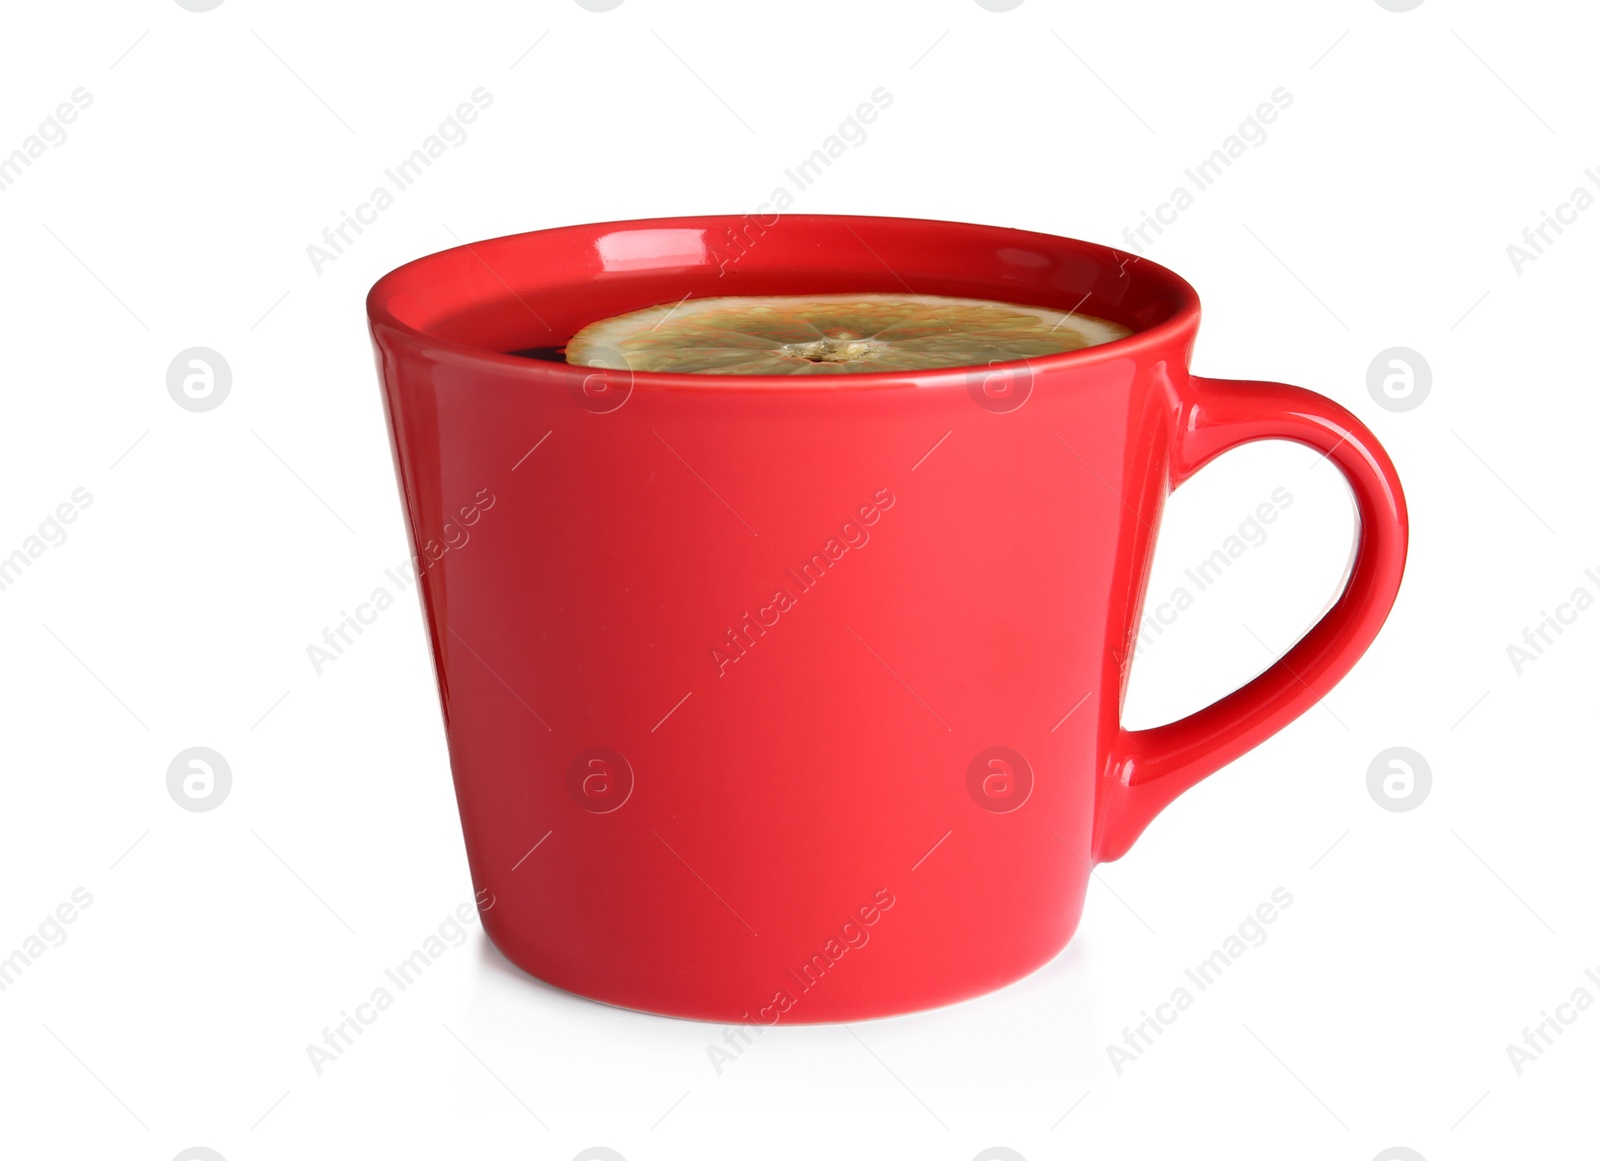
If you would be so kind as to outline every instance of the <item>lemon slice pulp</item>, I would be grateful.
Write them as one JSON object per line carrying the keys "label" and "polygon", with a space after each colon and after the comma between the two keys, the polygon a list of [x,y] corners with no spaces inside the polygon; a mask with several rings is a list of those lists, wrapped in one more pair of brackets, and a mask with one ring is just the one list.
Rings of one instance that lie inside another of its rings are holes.
{"label": "lemon slice pulp", "polygon": [[569,364],[638,371],[750,375],[805,375],[909,371],[988,364],[1072,351],[1130,335],[1127,327],[1085,314],[988,300],[907,294],[829,294],[825,295],[703,298],[655,306],[590,323],[569,340],[565,355]]}

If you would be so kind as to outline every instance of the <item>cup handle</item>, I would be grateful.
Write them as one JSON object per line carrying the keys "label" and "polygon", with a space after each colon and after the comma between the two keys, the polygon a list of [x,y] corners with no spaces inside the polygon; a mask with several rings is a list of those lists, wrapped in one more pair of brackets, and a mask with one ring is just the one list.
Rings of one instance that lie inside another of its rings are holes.
{"label": "cup handle", "polygon": [[1342,471],[1353,492],[1359,517],[1354,563],[1342,594],[1324,616],[1278,661],[1230,695],[1178,721],[1149,730],[1119,730],[1096,796],[1093,847],[1095,862],[1120,858],[1157,814],[1184,790],[1265,740],[1315,704],[1351,669],[1377,634],[1396,598],[1404,567],[1408,537],[1407,506],[1392,462],[1372,433],[1352,414],[1324,396],[1284,384],[1192,378],[1180,390],[1179,429],[1170,472],[1175,488],[1217,456],[1247,442],[1268,439],[1294,440],[1318,451]]}

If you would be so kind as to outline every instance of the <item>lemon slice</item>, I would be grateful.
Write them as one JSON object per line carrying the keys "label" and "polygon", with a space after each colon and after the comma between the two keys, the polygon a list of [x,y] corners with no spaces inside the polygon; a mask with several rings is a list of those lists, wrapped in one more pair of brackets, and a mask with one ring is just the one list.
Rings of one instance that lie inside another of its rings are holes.
{"label": "lemon slice", "polygon": [[566,344],[569,364],[638,371],[751,375],[805,375],[908,371],[988,364],[1072,351],[1130,335],[1129,328],[1095,317],[1046,308],[968,298],[887,294],[831,294],[825,295],[708,298],[655,306],[602,320],[584,327]]}

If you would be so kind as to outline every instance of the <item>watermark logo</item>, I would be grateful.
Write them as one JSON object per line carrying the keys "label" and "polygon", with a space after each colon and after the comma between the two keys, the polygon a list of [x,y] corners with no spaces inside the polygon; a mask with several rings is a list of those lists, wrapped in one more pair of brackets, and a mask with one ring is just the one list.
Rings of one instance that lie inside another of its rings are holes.
{"label": "watermark logo", "polygon": [[1407,812],[1421,805],[1431,791],[1431,768],[1422,755],[1407,747],[1389,747],[1374,757],[1368,768],[1367,785],[1370,796],[1383,809],[1393,812]]}
{"label": "watermark logo", "polygon": [[93,904],[94,898],[84,887],[78,887],[37,925],[36,931],[31,933],[8,955],[0,947],[0,992],[4,992],[16,983],[23,973],[50,949],[62,946],[70,936],[65,927],[77,921],[82,912]]}
{"label": "watermark logo", "polygon": [[1185,584],[1180,584],[1165,601],[1148,603],[1138,625],[1133,655],[1137,657],[1156,639],[1177,622],[1181,615],[1195,604],[1197,597],[1218,582],[1234,562],[1269,540],[1268,525],[1275,523],[1281,512],[1293,505],[1294,497],[1286,487],[1279,486],[1246,517],[1213,551],[1194,566],[1184,570]]}
{"label": "watermark logo", "polygon": [[840,158],[850,150],[862,146],[869,138],[868,126],[893,104],[894,95],[880,85],[844,120],[803,160],[783,171],[787,183],[776,186],[769,197],[739,219],[737,227],[726,227],[722,239],[710,239],[711,256],[717,259],[720,277],[727,274],[781,218],[797,200],[798,195],[810,187]]}
{"label": "watermark logo", "polygon": [[166,378],[169,394],[180,407],[191,412],[204,412],[212,410],[221,405],[231,389],[231,369],[225,358],[213,349],[197,346],[180,351],[169,364]]}
{"label": "watermark logo", "polygon": [[799,597],[811,591],[853,550],[863,549],[872,539],[869,530],[898,500],[887,488],[880,488],[873,495],[870,502],[860,505],[853,516],[842,523],[837,531],[810,559],[785,570],[785,584],[774,589],[770,603],[757,606],[754,615],[747,608],[737,626],[728,626],[723,641],[709,648],[710,659],[720,677],[726,675],[730,666],[742,660],[761,637],[778,624],[783,616],[796,607]]}
{"label": "watermark logo", "polygon": [[[378,616],[396,603],[396,596],[383,584],[373,589],[367,600],[357,604],[353,613],[342,608],[335,626],[325,626],[321,644],[313,642],[306,647],[307,656],[317,676],[323,676],[327,666],[339,660],[365,630],[376,622]],[[418,572],[415,562],[407,561],[386,570],[384,574],[400,593],[407,591],[416,581]]]}
{"label": "watermark logo", "polygon": [[1369,393],[1378,405],[1392,412],[1410,411],[1421,405],[1431,389],[1431,368],[1422,355],[1413,349],[1397,346],[1380,351],[1368,365],[1367,382]]}
{"label": "watermark logo", "polygon": [[966,375],[967,389],[975,403],[987,411],[999,414],[1012,412],[1023,406],[1032,392],[1034,375],[1031,365],[1026,362],[993,361],[986,367],[972,370]]}
{"label": "watermark logo", "polygon": [[585,410],[595,414],[608,414],[621,408],[631,396],[634,384],[634,373],[625,355],[615,348],[600,346],[592,353],[586,365],[573,368],[567,379],[568,392],[573,401]]}
{"label": "watermark logo", "polygon": [[38,525],[36,533],[25,536],[19,548],[0,556],[0,592],[14,585],[28,568],[49,549],[63,545],[68,537],[65,525],[75,522],[80,512],[92,504],[95,497],[84,488],[79,487]]}
{"label": "watermark logo", "polygon": [[[1540,659],[1564,632],[1564,627],[1572,627],[1584,612],[1597,602],[1593,594],[1585,585],[1579,585],[1572,591],[1567,600],[1557,604],[1553,613],[1541,608],[1538,622],[1533,626],[1524,628],[1521,644],[1513,643],[1507,646],[1507,655],[1518,678],[1524,674],[1527,666]],[[1593,568],[1585,569],[1585,578],[1600,587],[1600,573]]]}
{"label": "watermark logo", "polygon": [[567,776],[568,793],[578,805],[589,812],[599,814],[611,813],[621,808],[630,797],[634,786],[634,774],[628,760],[616,750],[603,747],[592,747],[581,752],[570,763]]}
{"label": "watermark logo", "polygon": [[[1576,225],[1579,214],[1597,204],[1596,194],[1583,186],[1573,188],[1568,200],[1556,204],[1555,211],[1541,210],[1539,222],[1524,229],[1521,236],[1521,244],[1513,243],[1507,246],[1506,251],[1515,273],[1520,276],[1527,265],[1536,261],[1566,232],[1564,227]],[[1600,188],[1600,172],[1591,167],[1584,171],[1584,175],[1593,186]]]}
{"label": "watermark logo", "polygon": [[[1509,1043],[1506,1048],[1507,1057],[1516,1075],[1521,1076],[1528,1065],[1538,1060],[1555,1042],[1555,1038],[1564,1035],[1565,1031],[1576,1023],[1581,1015],[1596,1004],[1595,995],[1586,985],[1580,985],[1572,991],[1567,1000],[1555,1005],[1553,1014],[1548,1009],[1540,1012],[1541,1019],[1530,1028],[1524,1026],[1521,1043]],[[1586,968],[1584,972],[1587,983],[1600,987],[1600,973],[1594,968]]]}
{"label": "watermark logo", "polygon": [[24,172],[47,154],[47,149],[59,148],[67,142],[69,135],[66,126],[71,124],[94,102],[94,96],[86,88],[78,87],[70,95],[70,100],[62,102],[38,126],[36,131],[24,138],[20,146],[7,154],[0,153],[0,192],[4,192],[19,180]]}
{"label": "watermark logo", "polygon": [[982,750],[969,764],[966,781],[969,794],[979,806],[990,812],[1000,814],[1013,812],[1023,806],[1031,795],[1034,783],[1034,774],[1028,761],[1016,750],[1001,745]]}
{"label": "watermark logo", "polygon": [[1147,1052],[1167,1029],[1174,1025],[1185,1012],[1250,950],[1264,945],[1269,936],[1267,926],[1276,922],[1294,903],[1294,897],[1286,888],[1277,887],[1205,958],[1194,967],[1184,969],[1185,983],[1174,988],[1167,999],[1154,1005],[1154,1012],[1142,1009],[1138,1022],[1124,1028],[1121,1042],[1106,1045],[1107,1059],[1118,1076]]}
{"label": "watermark logo", "polygon": [[367,229],[375,225],[384,211],[396,205],[398,196],[413,187],[437,160],[466,143],[470,135],[468,128],[494,103],[494,95],[481,85],[469,94],[469,100],[463,101],[407,156],[383,171],[384,182],[375,185],[367,199],[356,204],[354,213],[341,209],[338,222],[323,230],[319,241],[307,245],[306,253],[315,273],[321,275],[324,267],[337,261]]}
{"label": "watermark logo", "polygon": [[192,747],[182,751],[171,760],[167,773],[167,786],[169,794],[177,805],[190,812],[207,812],[215,809],[225,801],[231,789],[231,769],[227,761],[216,751],[205,747]]}
{"label": "watermark logo", "polygon": [[372,989],[367,999],[354,1005],[354,1013],[347,1009],[340,1010],[340,1021],[323,1028],[321,1042],[308,1043],[306,1050],[308,1060],[316,1075],[320,1076],[327,1066],[341,1058],[360,1036],[434,965],[451,950],[463,946],[479,910],[485,910],[480,891],[476,908],[473,903],[461,903],[449,914],[403,959],[393,967],[384,969],[384,982]]}
{"label": "watermark logo", "polygon": [[[1134,255],[1141,255],[1169,228],[1176,225],[1182,213],[1197,204],[1199,195],[1209,190],[1232,165],[1251,150],[1262,147],[1269,138],[1269,127],[1294,103],[1294,94],[1279,85],[1208,156],[1183,171],[1184,183],[1175,185],[1165,201],[1158,203],[1153,211],[1142,210],[1139,224],[1124,228],[1122,235],[1126,249]],[[1121,270],[1126,273],[1126,262]]]}
{"label": "watermark logo", "polygon": [[715,1073],[721,1075],[726,1065],[739,1058],[766,1028],[778,1024],[805,994],[822,983],[829,973],[850,951],[863,949],[870,940],[869,928],[897,903],[896,898],[888,888],[879,888],[867,903],[860,905],[837,929],[837,935],[829,938],[809,959],[787,970],[783,986],[775,989],[771,1001],[759,1009],[754,1017],[746,1010],[741,1023],[727,1026],[723,1032],[723,1043],[710,1042],[705,1050]]}

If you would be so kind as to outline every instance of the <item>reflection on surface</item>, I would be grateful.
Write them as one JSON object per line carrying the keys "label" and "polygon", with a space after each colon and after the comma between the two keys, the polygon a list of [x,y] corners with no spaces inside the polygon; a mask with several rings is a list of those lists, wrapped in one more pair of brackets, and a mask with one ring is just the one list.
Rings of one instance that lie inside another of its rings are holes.
{"label": "reflection on surface", "polygon": [[613,232],[596,239],[596,249],[605,271],[624,271],[705,264],[709,260],[704,231],[699,229],[638,229]]}

